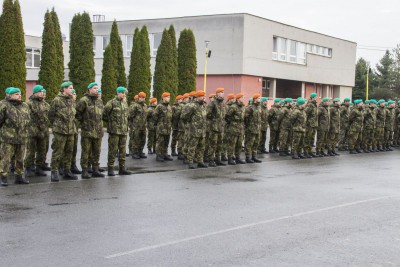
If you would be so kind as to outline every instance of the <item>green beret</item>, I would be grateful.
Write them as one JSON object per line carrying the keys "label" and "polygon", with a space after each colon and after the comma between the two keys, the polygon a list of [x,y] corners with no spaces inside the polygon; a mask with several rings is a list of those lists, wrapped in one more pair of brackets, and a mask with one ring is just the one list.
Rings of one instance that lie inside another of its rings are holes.
{"label": "green beret", "polygon": [[277,103],[281,101],[281,99],[279,98],[275,98],[274,101],[274,103]]}
{"label": "green beret", "polygon": [[291,98],[285,98],[284,101],[286,103],[292,103],[293,101],[293,99]]}
{"label": "green beret", "polygon": [[370,100],[365,100],[364,102],[365,104],[369,104],[370,102]]}
{"label": "green beret", "polygon": [[20,89],[18,88],[11,87],[10,89],[9,87],[8,94],[10,94],[11,95],[17,93],[21,93]]}
{"label": "green beret", "polygon": [[334,97],[333,102],[340,102],[340,98],[335,98]]}
{"label": "green beret", "polygon": [[99,93],[103,93],[102,92],[101,88],[98,88],[97,92]]}
{"label": "green beret", "polygon": [[123,93],[129,91],[124,87],[118,87],[116,90],[117,93]]}
{"label": "green beret", "polygon": [[95,82],[93,82],[89,84],[87,88],[88,89],[92,88],[93,86],[97,86],[99,85]]}
{"label": "green beret", "polygon": [[306,103],[306,99],[302,98],[298,98],[297,100],[297,104],[300,105],[302,105]]}
{"label": "green beret", "polygon": [[283,100],[281,100],[280,103],[283,104],[286,102]]}
{"label": "green beret", "polygon": [[351,102],[348,104],[351,106],[355,105]]}
{"label": "green beret", "polygon": [[253,102],[253,98],[249,98],[249,103],[252,104]]}
{"label": "green beret", "polygon": [[69,81],[65,82],[61,84],[61,89],[66,87],[70,87],[68,86],[73,85],[73,83]]}
{"label": "green beret", "polygon": [[378,104],[385,103],[385,100],[384,99],[381,99],[377,102]]}
{"label": "green beret", "polygon": [[317,95],[317,93],[311,93],[310,96],[311,99],[316,97]]}
{"label": "green beret", "polygon": [[388,106],[388,102],[385,102],[385,106]]}
{"label": "green beret", "polygon": [[356,99],[354,102],[354,104],[358,104],[364,102],[360,99]]}
{"label": "green beret", "polygon": [[72,89],[72,94],[75,95],[76,95],[76,90],[74,89]]}
{"label": "green beret", "polygon": [[44,89],[42,85],[35,85],[33,88],[33,93],[43,92]]}
{"label": "green beret", "polygon": [[265,102],[269,99],[266,97],[262,97],[261,99],[261,103]]}
{"label": "green beret", "polygon": [[46,89],[43,88],[43,93],[47,94],[45,93],[47,93]]}
{"label": "green beret", "polygon": [[329,102],[331,99],[327,97],[325,98],[323,98],[321,102]]}
{"label": "green beret", "polygon": [[346,102],[350,102],[351,101],[350,98],[346,97],[347,98],[344,98],[345,103]]}
{"label": "green beret", "polygon": [[370,102],[368,103],[373,104],[377,104],[377,101],[374,99],[372,99],[368,101]]}
{"label": "green beret", "polygon": [[398,100],[397,103],[400,104],[400,100]]}
{"label": "green beret", "polygon": [[390,100],[389,99],[388,104],[392,104],[396,102],[392,100]]}
{"label": "green beret", "polygon": [[15,87],[9,87],[5,89],[5,93],[8,94],[9,94],[9,91],[13,88]]}

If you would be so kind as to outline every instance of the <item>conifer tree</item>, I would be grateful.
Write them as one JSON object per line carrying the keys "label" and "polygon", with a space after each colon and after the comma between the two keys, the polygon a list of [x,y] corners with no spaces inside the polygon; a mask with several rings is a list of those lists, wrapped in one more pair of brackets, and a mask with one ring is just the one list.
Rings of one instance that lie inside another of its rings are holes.
{"label": "conifer tree", "polygon": [[117,85],[120,86],[126,87],[127,86],[127,82],[125,70],[122,42],[119,34],[118,27],[116,20],[114,20],[111,31],[110,36],[110,44],[111,44],[114,56],[116,77],[117,77]]}
{"label": "conifer tree", "polygon": [[115,60],[111,44],[109,44],[106,48],[104,54],[102,73],[101,83],[102,93],[103,102],[106,103],[110,100],[115,96],[115,91],[117,87],[117,81],[115,69]]}
{"label": "conifer tree", "polygon": [[193,32],[189,29],[184,29],[180,34],[178,45],[178,75],[179,81],[178,94],[182,95],[191,91],[196,90],[197,63],[196,54],[196,49],[195,38]]}
{"label": "conifer tree", "polygon": [[13,86],[19,88],[22,94],[22,99],[25,100],[26,98],[26,52],[25,45],[24,32],[21,11],[19,0],[15,0],[14,5],[14,26],[13,24],[14,30],[14,40],[13,38],[14,46],[14,59],[13,63],[14,69],[14,75]]}
{"label": "conifer tree", "polygon": [[151,58],[150,53],[150,48],[149,35],[146,26],[143,26],[140,32],[141,44],[141,63],[142,67],[141,78],[141,83],[140,88],[145,92],[148,97],[148,99],[150,98],[151,82],[151,64],[150,62]]}
{"label": "conifer tree", "polygon": [[128,89],[130,98],[131,98],[135,95],[140,92],[140,87],[139,89],[140,83],[140,71],[141,43],[140,32],[138,28],[136,28],[134,33],[133,38],[132,50],[130,60],[129,78]]}
{"label": "conifer tree", "polygon": [[[174,26],[171,24],[168,30],[168,34],[169,33],[172,45],[172,49],[173,69],[174,73],[173,77],[173,81],[172,81],[175,88],[175,92],[177,96],[177,93],[179,84],[178,77],[178,56],[177,45],[176,34]],[[171,102],[173,102],[176,100],[174,98],[173,101],[171,99]]]}
{"label": "conifer tree", "polygon": [[61,30],[57,13],[53,7],[51,12],[51,16],[53,21],[55,36],[56,57],[57,61],[56,66],[57,66],[56,75],[57,83],[60,84],[64,81],[64,60],[63,43],[63,39]]}

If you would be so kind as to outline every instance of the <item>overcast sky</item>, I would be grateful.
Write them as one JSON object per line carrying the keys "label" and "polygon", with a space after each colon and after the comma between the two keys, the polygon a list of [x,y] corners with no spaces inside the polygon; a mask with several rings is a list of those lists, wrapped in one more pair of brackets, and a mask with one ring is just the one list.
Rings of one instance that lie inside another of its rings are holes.
{"label": "overcast sky", "polygon": [[249,0],[245,1],[235,0],[204,0],[200,1],[180,0],[169,1],[165,0],[144,0],[140,1],[116,0],[20,0],[24,25],[25,34],[38,36],[42,35],[44,12],[54,6],[59,17],[62,30],[68,37],[68,26],[74,14],[80,12],[87,11],[90,15],[97,14],[105,15],[107,21],[115,19],[119,20],[159,18],[230,13],[248,13],[287,24],[356,42],[358,46],[357,51],[357,59],[362,56],[374,66],[382,58],[385,49],[393,49],[400,41],[400,0],[365,0],[361,1],[343,0],[304,0],[300,1],[292,0]]}

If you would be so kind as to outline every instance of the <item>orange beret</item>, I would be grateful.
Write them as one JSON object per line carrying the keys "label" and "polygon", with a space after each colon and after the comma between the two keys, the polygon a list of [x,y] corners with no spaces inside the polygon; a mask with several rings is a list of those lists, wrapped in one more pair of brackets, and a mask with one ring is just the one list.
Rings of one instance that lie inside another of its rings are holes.
{"label": "orange beret", "polygon": [[236,94],[235,98],[238,99],[243,97],[245,95],[241,93],[237,93],[239,94]]}
{"label": "orange beret", "polygon": [[170,93],[168,92],[164,92],[162,95],[163,98],[166,97],[170,96]]}
{"label": "orange beret", "polygon": [[138,95],[135,95],[134,98],[134,100],[138,100]]}
{"label": "orange beret", "polygon": [[235,97],[235,95],[233,94],[228,94],[227,99],[229,100],[230,99],[234,99]]}
{"label": "orange beret", "polygon": [[202,97],[206,95],[207,94],[203,91],[197,91],[196,94],[197,97]]}
{"label": "orange beret", "polygon": [[219,93],[224,92],[224,88],[217,88],[216,91],[216,93]]}
{"label": "orange beret", "polygon": [[157,102],[157,98],[152,98],[150,101],[150,103],[154,103]]}
{"label": "orange beret", "polygon": [[145,98],[146,98],[146,94],[144,92],[140,92],[138,95],[138,97]]}
{"label": "orange beret", "polygon": [[216,96],[216,94],[211,94],[210,93],[209,98],[212,98]]}
{"label": "orange beret", "polygon": [[186,92],[183,96],[183,99],[190,97],[189,96],[188,92],[187,94]]}
{"label": "orange beret", "polygon": [[192,97],[196,95],[196,91],[192,91],[189,93],[189,97]]}
{"label": "orange beret", "polygon": [[253,97],[251,98],[256,99],[262,96],[258,93],[253,94]]}
{"label": "orange beret", "polygon": [[176,95],[176,100],[181,100],[183,98],[182,95],[178,95],[177,97]]}

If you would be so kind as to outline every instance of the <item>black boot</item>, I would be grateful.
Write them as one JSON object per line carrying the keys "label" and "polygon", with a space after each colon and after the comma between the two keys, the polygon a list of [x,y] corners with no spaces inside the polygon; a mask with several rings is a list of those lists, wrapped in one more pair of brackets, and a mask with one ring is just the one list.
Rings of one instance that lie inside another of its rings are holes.
{"label": "black boot", "polygon": [[132,159],[140,159],[141,158],[139,153],[137,152],[136,152],[132,154]]}
{"label": "black boot", "polygon": [[271,145],[269,145],[269,153],[275,153],[274,149],[273,151],[273,146]]}
{"label": "black boot", "polygon": [[265,147],[264,147],[260,149],[260,152],[263,154],[269,154],[269,153],[266,149]]}
{"label": "black boot", "polygon": [[164,162],[165,161],[163,156],[159,155],[157,155],[156,160],[157,161]]}
{"label": "black boot", "polygon": [[80,174],[83,172],[79,170],[76,164],[77,163],[73,163],[71,167],[71,172],[74,174]]}
{"label": "black boot", "polygon": [[51,171],[51,169],[48,165],[48,163],[44,163],[41,167],[43,171]]}
{"label": "black boot", "polygon": [[[35,175],[38,176],[43,177],[48,175],[45,173],[40,165],[37,165],[35,171]],[[28,176],[27,176],[25,177],[30,177]]]}
{"label": "black boot", "polygon": [[217,166],[225,166],[227,165],[220,160],[216,160],[215,162]]}
{"label": "black boot", "polygon": [[184,155],[182,154],[178,154],[178,160],[184,160]]}
{"label": "black boot", "polygon": [[297,155],[295,154],[294,154],[292,155],[292,159],[296,159],[297,160],[301,158]]}
{"label": "black boot", "polygon": [[287,155],[285,151],[281,151],[280,153],[279,151],[279,156],[287,156]]}
{"label": "black boot", "polygon": [[124,168],[126,167],[120,167],[119,170],[119,175],[130,175],[133,173],[129,171]]}
{"label": "black boot", "polygon": [[173,159],[170,155],[166,155],[165,157],[164,155],[164,160],[169,161],[173,161]]}
{"label": "black boot", "polygon": [[30,166],[26,168],[25,169],[25,176],[27,177],[31,177],[35,176],[34,170],[34,166]]}
{"label": "black boot", "polygon": [[140,158],[147,158],[146,154],[142,152],[139,153]]}
{"label": "black boot", "polygon": [[221,161],[228,161],[228,158],[224,155],[222,156],[221,157]]}
{"label": "black boot", "polygon": [[246,156],[246,163],[254,163],[254,162],[251,158]]}
{"label": "black boot", "polygon": [[323,151],[321,151],[321,154],[324,156],[328,156],[328,154],[327,154]]}
{"label": "black boot", "polygon": [[255,155],[253,158],[252,156],[252,161],[256,163],[260,163],[263,161],[259,160]]}
{"label": "black boot", "polygon": [[335,155],[336,156],[340,156],[339,152],[338,154],[334,149],[333,152]]}
{"label": "black boot", "polygon": [[58,171],[51,171],[51,182],[59,182],[59,176]]}
{"label": "black boot", "polygon": [[199,162],[197,165],[198,168],[208,168],[208,166],[203,162]]}
{"label": "black boot", "polygon": [[82,172],[81,177],[83,179],[89,179],[91,178],[88,171],[88,168],[82,168]]}
{"label": "black boot", "polygon": [[192,169],[196,169],[197,168],[195,164],[193,163],[189,163],[189,167],[187,168]]}
{"label": "black boot", "polygon": [[301,159],[309,158],[307,157],[309,156],[304,156],[300,153],[298,153],[298,157]]}
{"label": "black boot", "polygon": [[29,181],[24,178],[20,173],[19,175],[15,175],[15,184],[29,184]]}
{"label": "black boot", "polygon": [[362,153],[363,152],[359,149],[354,150],[358,153]]}
{"label": "black boot", "polygon": [[64,172],[63,178],[69,180],[78,180],[78,177],[72,173],[73,172],[69,169],[65,169]]}
{"label": "black boot", "polygon": [[108,176],[115,176],[114,168],[112,167],[108,167]]}
{"label": "black boot", "polygon": [[1,186],[8,186],[8,180],[7,176],[1,176]]}
{"label": "black boot", "polygon": [[99,171],[99,167],[97,166],[95,167],[93,167],[93,171],[92,175],[93,179],[95,177],[103,178],[106,176]]}
{"label": "black boot", "polygon": [[148,148],[148,154],[153,154],[154,153],[152,149],[150,148]]}
{"label": "black boot", "polygon": [[216,167],[217,166],[215,162],[212,160],[210,160],[209,163],[209,167]]}
{"label": "black boot", "polygon": [[106,171],[103,167],[102,169],[99,165],[99,168],[98,168],[100,172],[105,172]]}
{"label": "black boot", "polygon": [[171,155],[174,156],[178,156],[178,152],[177,154],[176,149],[173,149]]}
{"label": "black boot", "polygon": [[89,166],[89,168],[87,170],[89,174],[92,174],[93,173],[93,169],[92,166]]}
{"label": "black boot", "polygon": [[350,154],[358,154],[354,149],[350,149],[349,155]]}
{"label": "black boot", "polygon": [[238,157],[237,156],[235,160],[236,164],[246,164],[246,162],[242,160]]}
{"label": "black boot", "polygon": [[233,159],[232,157],[229,157],[228,161],[228,165],[236,165],[236,163]]}
{"label": "black boot", "polygon": [[279,149],[275,146],[273,150],[275,153],[279,153],[280,152]]}
{"label": "black boot", "polygon": [[64,168],[62,167],[61,166],[58,170],[58,174],[61,176],[65,175],[64,174]]}

